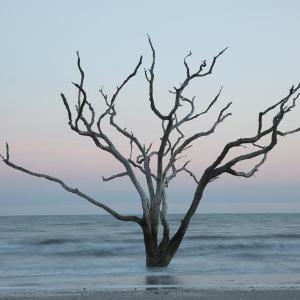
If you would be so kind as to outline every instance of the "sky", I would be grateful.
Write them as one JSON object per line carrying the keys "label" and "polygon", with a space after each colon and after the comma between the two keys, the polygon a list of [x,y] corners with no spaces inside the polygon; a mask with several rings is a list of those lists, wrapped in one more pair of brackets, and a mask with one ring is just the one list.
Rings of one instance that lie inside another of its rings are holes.
{"label": "sky", "polygon": [[[54,175],[123,213],[138,213],[142,209],[137,195],[127,179],[104,183],[101,178],[124,170],[110,156],[97,150],[91,141],[70,131],[67,124],[67,117],[59,95],[63,91],[71,103],[75,103],[76,91],[70,82],[80,80],[76,65],[76,50],[80,52],[83,67],[86,73],[85,86],[89,96],[101,108],[98,90],[102,85],[109,96],[136,65],[141,54],[144,58],[143,67],[150,67],[151,54],[147,41],[147,33],[151,36],[157,55],[155,93],[158,107],[163,111],[168,111],[172,99],[168,91],[184,79],[183,57],[191,50],[193,54],[190,60],[191,68],[196,69],[204,58],[211,62],[211,58],[228,45],[228,49],[217,62],[213,75],[193,83],[186,92],[188,96],[197,96],[197,106],[199,111],[205,107],[223,85],[223,90],[219,102],[210,115],[194,123],[185,130],[187,134],[207,129],[222,107],[232,100],[232,117],[218,128],[216,134],[195,144],[188,154],[191,161],[191,168],[198,176],[216,157],[226,142],[239,137],[252,136],[256,130],[257,113],[286,95],[292,85],[300,81],[300,42],[299,38],[300,18],[300,1],[175,1],[135,1],[55,1],[6,1],[0,0],[0,35],[1,39],[0,58],[0,151],[4,153],[6,140],[10,144],[12,161],[38,172]],[[198,209],[198,213],[253,213],[300,212],[300,134],[280,139],[279,144],[254,178],[247,179],[224,176],[209,185]],[[91,214],[102,213],[99,209],[79,198],[66,192],[54,183],[31,177],[8,167],[0,163],[0,215],[65,214]],[[160,139],[160,126],[151,114],[148,103],[146,82],[141,70],[136,77],[120,95],[118,106],[120,124],[132,130],[146,144]],[[179,176],[169,188],[169,212],[174,213],[184,212],[192,198],[195,185],[189,176]],[[295,109],[283,125],[284,130],[299,127],[299,109]],[[107,128],[117,145],[126,153],[130,146],[114,132]],[[253,164],[240,166],[249,170]]]}

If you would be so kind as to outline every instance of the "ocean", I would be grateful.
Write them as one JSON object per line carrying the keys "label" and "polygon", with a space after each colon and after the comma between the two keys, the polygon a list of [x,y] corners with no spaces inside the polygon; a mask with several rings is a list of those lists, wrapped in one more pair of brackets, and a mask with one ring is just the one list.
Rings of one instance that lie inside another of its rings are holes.
{"label": "ocean", "polygon": [[[270,286],[300,286],[300,214],[201,214],[195,215],[185,239],[169,267],[161,269],[149,269],[145,267],[144,247],[141,230],[136,224],[120,222],[107,215],[41,216],[0,216],[0,293],[23,291],[78,290],[92,290],[110,288],[121,288],[167,286],[205,286],[209,287],[224,286],[255,286],[259,285]],[[182,215],[170,215],[169,221],[173,232],[180,221]]]}

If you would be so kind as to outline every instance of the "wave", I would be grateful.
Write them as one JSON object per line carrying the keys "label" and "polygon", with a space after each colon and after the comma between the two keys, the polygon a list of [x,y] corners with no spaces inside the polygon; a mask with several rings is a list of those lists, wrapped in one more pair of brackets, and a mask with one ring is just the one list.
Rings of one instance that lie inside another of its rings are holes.
{"label": "wave", "polygon": [[87,249],[73,250],[69,250],[58,252],[54,252],[50,254],[57,256],[78,257],[119,257],[130,256],[139,254],[144,255],[143,249],[135,249],[131,247],[126,247],[122,248],[102,249]]}
{"label": "wave", "polygon": [[96,223],[94,222],[76,222],[74,223],[55,223],[52,225],[57,226],[72,226],[76,225],[74,226],[79,225],[93,225]]}
{"label": "wave", "polygon": [[185,245],[185,247],[180,248],[181,255],[189,256],[196,255],[200,255],[217,254],[224,255],[242,253],[246,252],[251,254],[260,253],[281,253],[292,252],[297,255],[300,247],[299,243],[288,244],[280,243],[225,243],[223,244],[220,243],[216,244],[204,244],[198,246],[192,245]]}
{"label": "wave", "polygon": [[186,236],[185,239],[188,240],[237,240],[244,239],[248,240],[255,239],[289,239],[299,239],[300,241],[300,234],[272,234],[270,235],[196,235]]}
{"label": "wave", "polygon": [[39,240],[35,240],[28,242],[28,244],[36,246],[43,245],[56,245],[68,243],[80,242],[80,240],[73,239],[61,238],[49,238],[47,239]]}
{"label": "wave", "polygon": [[116,256],[118,255],[115,251],[100,249],[99,250],[95,249],[86,249],[82,250],[79,250],[62,252],[58,252],[52,253],[59,256],[69,256],[73,257],[77,256],[92,257],[90,256],[97,257],[105,257]]}

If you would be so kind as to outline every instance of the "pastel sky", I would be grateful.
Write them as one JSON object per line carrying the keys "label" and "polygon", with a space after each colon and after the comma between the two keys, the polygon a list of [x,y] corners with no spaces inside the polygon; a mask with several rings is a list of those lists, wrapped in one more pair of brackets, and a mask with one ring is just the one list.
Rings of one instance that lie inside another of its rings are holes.
{"label": "pastel sky", "polygon": [[[219,103],[209,116],[193,123],[185,132],[190,133],[207,129],[222,107],[229,101],[233,101],[232,118],[219,127],[215,135],[195,143],[189,154],[192,164],[192,170],[199,176],[220,151],[226,142],[239,137],[254,135],[256,128],[257,113],[287,94],[291,85],[299,83],[300,77],[300,42],[299,38],[300,18],[300,1],[257,0],[249,1],[156,1],[131,0],[125,1],[67,1],[31,1],[0,1],[0,35],[1,39],[0,56],[0,152],[4,152],[6,140],[10,143],[12,160],[30,169],[54,175],[122,212],[140,212],[140,205],[137,195],[126,179],[103,183],[101,178],[123,169],[106,154],[97,151],[90,140],[77,136],[68,129],[65,111],[59,95],[63,91],[70,101],[75,100],[76,92],[70,82],[80,79],[76,67],[76,50],[80,51],[83,67],[86,73],[86,87],[89,97],[97,103],[101,100],[97,91],[102,84],[108,94],[113,93],[115,88],[135,66],[140,55],[144,55],[144,67],[149,67],[151,55],[145,34],[149,33],[157,52],[156,79],[156,94],[157,104],[163,112],[169,108],[171,97],[167,91],[184,79],[183,57],[190,51],[194,52],[189,64],[196,69],[204,58],[210,61],[212,57],[225,47],[229,47],[227,51],[218,61],[214,73],[211,77],[193,83],[187,92],[189,96],[197,95],[198,110],[204,109],[222,85],[224,89]],[[224,176],[209,186],[198,212],[256,212],[300,212],[300,134],[280,139],[278,147],[269,155],[268,160],[254,178],[246,179]],[[101,213],[98,209],[75,196],[69,194],[53,183],[34,178],[0,164],[0,215],[35,214],[68,214]],[[132,129],[146,144],[159,139],[160,129],[149,109],[145,79],[141,70],[120,96],[118,104],[119,122],[125,127]],[[170,186],[169,197],[170,212],[184,212],[192,196],[195,185],[188,176],[181,176]],[[288,116],[283,128],[290,129],[300,126],[299,108]],[[109,131],[125,153],[130,146],[114,132]],[[241,166],[242,170],[251,168],[249,164]]]}

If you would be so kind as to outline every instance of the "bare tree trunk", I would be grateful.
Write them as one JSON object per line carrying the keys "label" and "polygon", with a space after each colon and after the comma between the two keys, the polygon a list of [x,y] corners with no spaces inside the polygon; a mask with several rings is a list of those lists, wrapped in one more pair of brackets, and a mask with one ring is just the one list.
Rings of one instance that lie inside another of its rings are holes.
{"label": "bare tree trunk", "polygon": [[153,236],[151,232],[147,228],[143,228],[144,238],[145,251],[146,259],[146,265],[148,268],[157,267],[167,267],[174,257],[181,243],[184,236],[185,232],[175,237],[172,243],[168,243],[163,246],[158,247],[155,242],[157,238]]}
{"label": "bare tree trunk", "polygon": [[148,268],[155,267],[164,267],[168,266],[172,258],[169,254],[169,253],[168,249],[164,248],[162,252],[161,250],[158,246],[157,239],[157,235],[156,235],[146,226],[143,227],[143,229],[145,250],[146,260],[146,265]]}
{"label": "bare tree trunk", "polygon": [[154,236],[153,233],[150,228],[146,225],[142,227],[143,231],[144,239],[145,250],[146,260],[146,266],[149,267],[157,267],[158,265],[158,260],[159,260],[157,244],[156,239],[157,241],[157,237]]}
{"label": "bare tree trunk", "polygon": [[181,223],[177,231],[171,239],[171,240],[163,238],[158,247],[157,242],[157,233],[150,230],[145,225],[143,228],[144,238],[146,257],[146,267],[164,267],[168,266],[171,261],[174,257],[176,253],[179,248],[189,226],[192,218],[195,213],[203,195],[203,192],[208,182],[207,173],[202,179],[195,193],[194,198],[189,209],[181,221]]}

